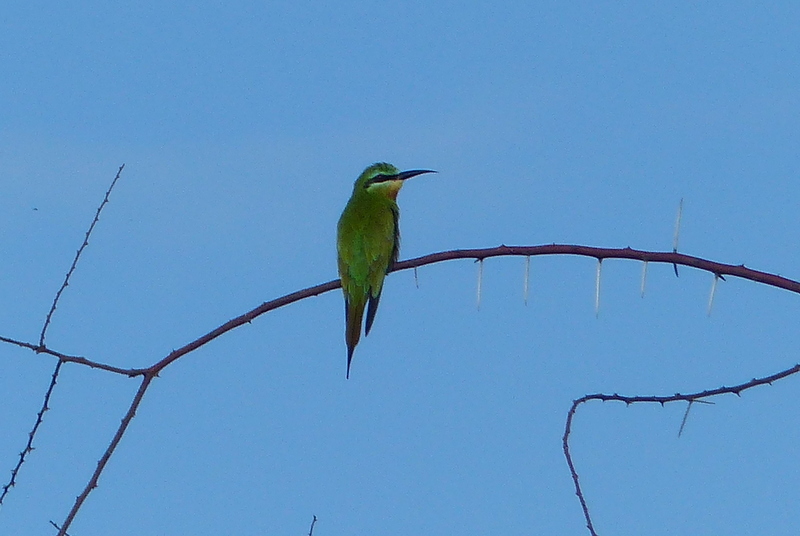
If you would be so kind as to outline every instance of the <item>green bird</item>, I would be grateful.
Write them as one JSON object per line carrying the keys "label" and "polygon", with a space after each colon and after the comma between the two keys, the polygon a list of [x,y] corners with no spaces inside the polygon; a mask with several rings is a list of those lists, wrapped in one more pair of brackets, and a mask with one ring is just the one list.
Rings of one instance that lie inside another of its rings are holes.
{"label": "green bird", "polygon": [[347,379],[349,374],[354,350],[359,340],[364,310],[368,303],[365,336],[369,334],[379,302],[385,277],[398,258],[400,237],[399,230],[399,208],[396,202],[397,195],[405,180],[426,173],[436,173],[431,170],[414,170],[401,172],[395,167],[386,163],[376,163],[365,169],[355,182],[352,194],[339,220],[337,236],[338,268],[345,300],[347,360]]}

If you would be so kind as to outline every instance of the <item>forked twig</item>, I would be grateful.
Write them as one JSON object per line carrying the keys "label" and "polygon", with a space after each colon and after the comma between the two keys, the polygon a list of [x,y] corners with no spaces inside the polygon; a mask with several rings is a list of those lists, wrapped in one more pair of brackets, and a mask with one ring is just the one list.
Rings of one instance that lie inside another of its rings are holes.
{"label": "forked twig", "polygon": [[84,358],[64,355],[45,348],[45,335],[61,295],[66,288],[83,251],[87,245],[92,232],[99,219],[100,214],[103,208],[108,202],[110,194],[119,178],[124,167],[124,163],[118,170],[97,210],[94,218],[85,235],[84,241],[77,251],[76,255],[62,285],[57,292],[47,316],[41,332],[38,345],[20,341],[0,336],[0,341],[26,348],[38,353],[46,353],[59,358],[52,375],[50,384],[46,392],[41,409],[29,434],[25,448],[20,452],[18,462],[11,472],[11,477],[8,483],[4,485],[0,494],[0,505],[2,505],[5,498],[9,492],[16,484],[18,474],[28,455],[33,449],[33,443],[37,432],[43,421],[44,414],[48,409],[50,399],[57,382],[58,375],[64,362],[75,362],[95,368],[104,369],[108,371],[119,373],[123,371],[114,367],[93,362]]}

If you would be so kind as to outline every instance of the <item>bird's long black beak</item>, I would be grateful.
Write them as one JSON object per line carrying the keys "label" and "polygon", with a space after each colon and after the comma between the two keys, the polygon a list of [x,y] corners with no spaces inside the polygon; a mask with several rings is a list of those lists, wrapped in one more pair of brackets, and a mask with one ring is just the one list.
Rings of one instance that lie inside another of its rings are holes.
{"label": "bird's long black beak", "polygon": [[384,182],[400,180],[401,181],[423,174],[430,173],[437,173],[437,171],[431,170],[410,170],[408,171],[404,171],[394,175],[378,175],[369,181],[371,185],[372,184]]}
{"label": "bird's long black beak", "polygon": [[438,173],[433,170],[410,170],[408,171],[404,171],[395,176],[393,180],[405,180],[422,174],[433,173]]}

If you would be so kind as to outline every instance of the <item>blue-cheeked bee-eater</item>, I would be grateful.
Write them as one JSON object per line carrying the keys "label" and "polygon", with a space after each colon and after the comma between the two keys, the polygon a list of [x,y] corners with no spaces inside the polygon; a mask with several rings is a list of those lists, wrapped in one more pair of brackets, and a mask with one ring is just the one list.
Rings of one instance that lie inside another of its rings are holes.
{"label": "blue-cheeked bee-eater", "polygon": [[364,310],[367,308],[365,335],[369,334],[379,302],[386,274],[398,259],[400,238],[399,229],[399,209],[396,201],[397,195],[405,180],[426,173],[435,173],[431,170],[413,170],[401,172],[395,167],[386,163],[376,163],[365,169],[355,182],[352,194],[339,220],[337,236],[338,268],[345,300],[347,363],[346,377],[348,378],[354,350],[359,340]]}

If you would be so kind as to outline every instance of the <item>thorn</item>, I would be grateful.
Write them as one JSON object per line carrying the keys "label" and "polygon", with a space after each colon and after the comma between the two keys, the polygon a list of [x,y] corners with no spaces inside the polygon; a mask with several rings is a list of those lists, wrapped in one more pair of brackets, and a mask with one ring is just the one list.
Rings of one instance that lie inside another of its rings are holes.
{"label": "thorn", "polygon": [[598,259],[596,274],[596,281],[595,304],[595,312],[596,318],[599,317],[600,295],[601,270],[602,264],[602,259]]}
{"label": "thorn", "polygon": [[477,310],[480,310],[481,299],[482,289],[483,264],[483,259],[481,259],[477,262],[479,262],[478,278],[477,285]]}
{"label": "thorn", "polygon": [[680,438],[685,427],[688,418],[689,412],[691,408],[694,401],[690,400],[687,405],[686,411],[685,412],[679,429],[678,436]]}
{"label": "thorn", "polygon": [[641,287],[640,289],[641,293],[641,297],[644,298],[645,294],[646,280],[648,264],[648,261],[644,261],[643,263],[641,281]]}
{"label": "thorn", "polygon": [[673,252],[677,252],[678,250],[680,230],[683,208],[683,197],[680,200],[676,218],[673,240]]}
{"label": "thorn", "polygon": [[[677,253],[678,249],[679,241],[680,230],[683,208],[683,197],[680,200],[676,218],[673,240],[673,253]],[[674,272],[677,278],[679,276],[677,263],[673,263]]]}
{"label": "thorn", "polygon": [[528,302],[529,288],[530,262],[530,256],[526,256],[525,272],[523,294],[524,303],[526,306]]}
{"label": "thorn", "polygon": [[712,309],[717,286],[717,281],[718,283],[719,276],[715,274],[712,284],[709,300],[707,308],[707,316],[710,317]]}

